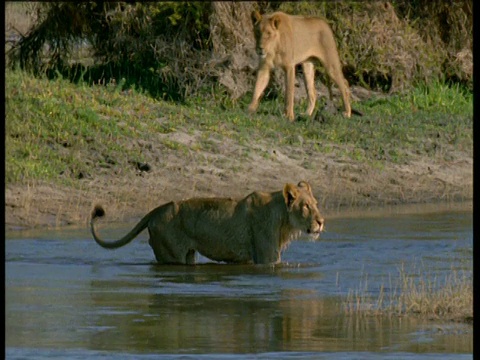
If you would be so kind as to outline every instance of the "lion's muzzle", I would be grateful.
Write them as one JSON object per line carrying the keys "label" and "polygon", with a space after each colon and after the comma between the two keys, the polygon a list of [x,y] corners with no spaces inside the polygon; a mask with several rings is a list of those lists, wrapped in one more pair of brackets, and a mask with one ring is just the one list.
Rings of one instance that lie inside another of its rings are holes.
{"label": "lion's muzzle", "polygon": [[259,47],[257,47],[256,50],[257,55],[262,59],[265,59],[267,57],[267,53],[265,52],[263,48]]}
{"label": "lion's muzzle", "polygon": [[315,220],[312,224],[312,225],[308,230],[307,228],[307,233],[317,238],[324,229],[324,220],[322,217],[321,219]]}

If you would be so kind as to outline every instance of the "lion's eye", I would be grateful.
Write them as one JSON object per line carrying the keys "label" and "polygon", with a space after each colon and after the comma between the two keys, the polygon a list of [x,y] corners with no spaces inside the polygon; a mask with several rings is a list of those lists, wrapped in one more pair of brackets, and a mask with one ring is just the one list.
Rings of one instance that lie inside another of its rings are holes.
{"label": "lion's eye", "polygon": [[303,213],[306,215],[309,213],[309,206],[308,204],[304,204],[302,208]]}

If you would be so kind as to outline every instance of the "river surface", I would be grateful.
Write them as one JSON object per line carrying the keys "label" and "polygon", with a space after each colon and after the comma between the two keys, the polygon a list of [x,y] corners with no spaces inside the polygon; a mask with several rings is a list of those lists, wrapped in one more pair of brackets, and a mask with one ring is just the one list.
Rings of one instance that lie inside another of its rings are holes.
{"label": "river surface", "polygon": [[[381,290],[390,295],[395,291],[400,271],[441,279],[456,271],[471,274],[473,251],[472,211],[450,211],[418,214],[388,214],[372,217],[326,218],[326,231],[318,242],[294,241],[282,256],[283,264],[276,266],[247,266],[216,264],[200,256],[198,266],[158,266],[147,242],[147,231],[122,249],[106,250],[96,244],[87,229],[71,229],[7,232],[5,246],[5,342],[7,359],[79,358],[156,359],[464,359],[473,358],[473,325],[423,319],[412,316],[365,316],[345,312],[347,295],[360,289],[375,300]],[[100,225],[100,234],[106,239],[119,238],[133,225],[126,226]]]}

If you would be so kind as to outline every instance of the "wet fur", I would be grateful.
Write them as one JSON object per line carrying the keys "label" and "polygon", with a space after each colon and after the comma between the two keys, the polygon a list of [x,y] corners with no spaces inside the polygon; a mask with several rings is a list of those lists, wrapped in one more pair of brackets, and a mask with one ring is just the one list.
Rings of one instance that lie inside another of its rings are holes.
{"label": "wet fur", "polygon": [[302,231],[309,233],[316,238],[323,229],[323,219],[320,214],[309,184],[302,181],[298,185],[286,184],[283,190],[271,193],[255,192],[240,200],[229,198],[196,198],[164,204],[145,215],[131,231],[119,240],[107,242],[99,238],[94,225],[97,219],[103,216],[105,212],[101,206],[96,205],[91,215],[91,231],[96,243],[105,248],[114,249],[127,244],[147,227],[150,235],[149,243],[153,250],[158,263],[167,264],[195,264],[195,251],[215,261],[231,263],[251,263],[260,264],[277,263],[281,261],[281,253],[293,239],[299,236]]}

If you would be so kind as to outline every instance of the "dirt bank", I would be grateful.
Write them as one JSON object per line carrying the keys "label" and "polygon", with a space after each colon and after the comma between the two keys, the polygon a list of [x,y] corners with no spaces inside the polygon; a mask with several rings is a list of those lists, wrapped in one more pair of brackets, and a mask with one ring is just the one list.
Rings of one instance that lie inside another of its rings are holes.
{"label": "dirt bank", "polygon": [[[282,147],[276,148],[266,144],[252,144],[247,147],[225,142],[222,151],[214,153],[202,152],[181,155],[174,151],[151,154],[150,171],[99,169],[95,175],[79,179],[73,187],[49,183],[8,184],[5,191],[6,230],[15,229],[72,225],[86,226],[92,206],[98,202],[105,206],[107,213],[106,221],[135,221],[149,210],[165,202],[199,196],[229,196],[242,197],[255,190],[273,191],[280,190],[286,182],[297,182],[303,179],[311,183],[322,210],[327,218],[352,209],[387,205],[427,203],[449,204],[460,201],[471,201],[473,192],[473,160],[471,156],[461,153],[454,155],[452,161],[437,160],[429,157],[419,157],[405,165],[386,163],[380,168],[356,163],[334,155],[323,156],[307,148]],[[187,143],[193,141],[192,136],[180,131],[169,135]],[[247,149],[249,153],[248,157],[235,155]]]}

